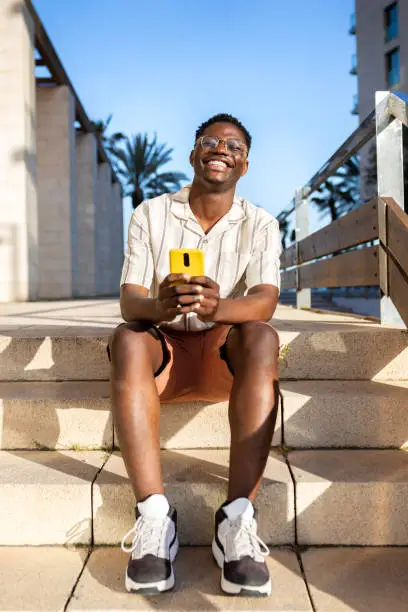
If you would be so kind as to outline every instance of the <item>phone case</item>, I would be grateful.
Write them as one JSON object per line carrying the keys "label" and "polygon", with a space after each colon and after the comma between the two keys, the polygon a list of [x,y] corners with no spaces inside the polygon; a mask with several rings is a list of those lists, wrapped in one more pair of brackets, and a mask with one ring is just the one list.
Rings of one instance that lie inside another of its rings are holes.
{"label": "phone case", "polygon": [[170,272],[173,274],[187,274],[192,277],[197,276],[204,276],[204,253],[199,249],[170,249]]}

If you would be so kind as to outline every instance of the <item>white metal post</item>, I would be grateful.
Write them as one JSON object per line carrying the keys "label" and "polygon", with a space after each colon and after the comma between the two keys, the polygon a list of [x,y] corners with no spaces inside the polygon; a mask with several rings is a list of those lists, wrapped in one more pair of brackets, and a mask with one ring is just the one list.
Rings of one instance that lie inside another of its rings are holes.
{"label": "white metal post", "polygon": [[[307,194],[305,192],[305,188],[296,189],[295,196],[296,230],[295,228],[297,251],[297,263],[298,261],[298,243],[309,234],[309,204]],[[296,302],[297,308],[311,308],[311,288],[301,289],[298,286],[297,291],[297,295]]]}
{"label": "white metal post", "polygon": [[[386,91],[376,92],[375,100],[376,108],[376,119],[377,167],[378,197],[391,197],[402,208],[407,205],[404,195],[404,137],[406,140],[407,129],[400,120],[389,116],[389,110],[392,93]],[[381,293],[381,302],[380,307],[382,324],[391,324],[406,327],[390,297]],[[380,278],[387,278],[387,257],[380,255],[379,261],[380,269]],[[384,225],[381,218],[379,220],[380,228]]]}

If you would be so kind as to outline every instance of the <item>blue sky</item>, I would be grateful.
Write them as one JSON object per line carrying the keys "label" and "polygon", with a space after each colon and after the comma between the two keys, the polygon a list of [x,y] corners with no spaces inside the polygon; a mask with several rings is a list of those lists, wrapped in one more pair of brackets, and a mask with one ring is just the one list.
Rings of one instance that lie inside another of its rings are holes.
{"label": "blue sky", "polygon": [[[350,114],[353,94],[358,90],[356,78],[349,75],[352,55],[355,51],[355,38],[348,35],[349,21],[354,5],[353,0],[284,0],[220,0],[211,4],[192,0],[34,0],[35,6],[89,116],[96,119],[113,114],[112,129],[131,134],[145,131],[174,147],[173,161],[165,169],[182,171],[191,176],[188,158],[197,126],[216,112],[228,112],[240,118],[253,135],[249,172],[239,183],[238,193],[276,215],[289,204],[297,187],[303,185],[357,126],[357,119]],[[130,206],[125,205],[125,224],[129,220]]]}

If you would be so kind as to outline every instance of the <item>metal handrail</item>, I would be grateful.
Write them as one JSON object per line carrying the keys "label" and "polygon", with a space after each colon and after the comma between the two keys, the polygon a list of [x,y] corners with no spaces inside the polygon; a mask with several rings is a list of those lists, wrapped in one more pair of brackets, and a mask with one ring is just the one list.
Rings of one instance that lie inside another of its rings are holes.
{"label": "metal handrail", "polygon": [[[339,148],[310,180],[303,188],[304,194],[309,195],[320,187],[324,182],[331,175],[353,156],[356,152],[374,136],[376,131],[375,116],[375,110],[373,110],[360,125]],[[290,203],[290,209],[282,215],[278,215],[280,223],[286,220],[295,210],[295,198]]]}

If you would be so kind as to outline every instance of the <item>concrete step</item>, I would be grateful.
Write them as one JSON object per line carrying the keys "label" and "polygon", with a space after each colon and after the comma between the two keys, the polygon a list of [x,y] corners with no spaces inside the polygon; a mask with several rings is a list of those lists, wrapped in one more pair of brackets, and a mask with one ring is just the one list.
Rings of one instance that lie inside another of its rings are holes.
{"label": "concrete step", "polygon": [[406,510],[408,502],[408,452],[401,450],[318,450],[316,451],[297,451],[289,453],[289,463],[295,482],[296,496],[297,540],[300,545],[359,545],[363,546],[408,545],[408,515]]}
{"label": "concrete step", "polygon": [[[408,370],[408,332],[399,329],[382,327],[366,320],[329,315],[330,320],[321,320],[313,313],[303,313],[304,320],[290,319],[287,312],[285,320],[272,321],[279,334],[282,347],[282,358],[280,364],[280,375],[282,379],[406,380]],[[108,334],[101,336],[98,328],[75,332],[80,335],[73,335],[72,329],[53,331],[48,336],[35,327],[21,330],[19,335],[14,331],[3,331],[0,337],[0,380],[8,381],[17,380],[107,380],[109,376],[109,366],[106,354],[106,345]]]}
{"label": "concrete step", "polygon": [[[278,452],[271,451],[258,500],[260,533],[266,542],[273,545],[294,544],[296,540],[303,545],[408,545],[408,539],[408,452],[395,450],[337,450],[321,451],[290,451],[287,462]],[[95,545],[116,545],[134,522],[134,499],[122,460],[118,452],[109,456],[98,451],[76,452],[31,451],[13,452],[1,451],[0,456],[0,545],[90,544],[92,532]],[[169,499],[178,510],[181,543],[191,545],[207,545],[211,542],[215,510],[225,501],[228,475],[228,450],[162,451],[163,477]]]}
{"label": "concrete step", "polygon": [[0,546],[17,545],[78,544],[90,544],[92,535],[92,504],[91,485],[107,457],[105,453],[97,452],[68,452],[34,451],[10,452],[0,451]]}
{"label": "concrete step", "polygon": [[[261,491],[258,499],[260,532],[265,541],[273,545],[294,544],[294,535],[295,495],[296,501],[297,540],[300,544],[371,545],[408,545],[408,518],[405,509],[408,503],[408,455],[405,451],[343,450],[317,451],[289,452],[288,463],[295,482],[295,489],[284,461],[279,454],[271,451]],[[213,512],[225,498],[228,455],[226,451],[197,450],[193,451],[163,451],[164,480],[169,497],[179,513],[182,544],[203,545],[211,543]],[[96,545],[117,544],[121,536],[133,523],[133,499],[122,459],[118,454],[113,454],[97,477],[94,487],[94,536]]]}
{"label": "concrete step", "polygon": [[83,611],[94,610],[104,611],[129,610],[136,611],[159,610],[164,612],[175,611],[205,611],[222,610],[263,611],[312,612],[312,607],[296,554],[289,550],[273,549],[267,560],[272,580],[272,595],[267,598],[230,597],[223,595],[220,586],[220,571],[213,560],[210,547],[181,548],[174,565],[176,585],[173,591],[162,594],[157,598],[125,593],[124,578],[128,557],[116,548],[98,548],[94,550],[77,585],[67,610]]}
{"label": "concrete step", "polygon": [[408,547],[334,548],[311,548],[300,554],[305,574],[302,574],[297,555],[290,550],[273,548],[267,560],[273,585],[271,598],[233,598],[222,595],[219,584],[219,570],[213,561],[209,547],[181,548],[174,564],[176,583],[174,590],[154,598],[126,593],[124,586],[124,577],[128,556],[117,548],[94,548],[89,556],[88,549],[56,547],[1,547],[0,552],[0,610],[29,610],[33,612],[72,610],[87,612],[96,610],[110,612],[121,610],[142,612],[153,609],[159,611],[233,610],[283,612],[312,612],[312,607],[307,587],[316,610],[335,612],[406,612],[406,570],[408,562]]}
{"label": "concrete step", "polygon": [[[283,381],[281,387],[284,400],[284,426],[282,430],[282,414],[278,415],[273,446],[283,445],[296,448],[329,447],[348,447],[399,448],[408,442],[408,382],[328,381]],[[0,382],[0,448],[16,450],[31,449],[112,449],[113,433],[109,395],[109,383],[105,381],[64,381],[60,382]],[[170,449],[203,448],[224,448],[229,446],[230,439],[227,415],[227,402],[212,404],[200,402],[192,402],[183,404],[161,405],[161,447]]]}
{"label": "concrete step", "polygon": [[[177,508],[180,540],[183,545],[209,545],[212,539],[215,510],[226,500],[227,489],[229,450],[203,449],[192,449],[194,450],[162,451],[163,478],[167,494],[172,504]],[[117,544],[134,521],[134,498],[127,476],[123,461],[119,453],[112,454],[96,480],[93,489],[94,527],[94,541],[96,545]],[[280,453],[272,451],[269,457],[262,486],[259,493],[257,504],[262,510],[259,516],[260,529],[265,540],[273,545],[292,544],[295,540],[293,484],[289,470],[284,459]]]}
{"label": "concrete step", "polygon": [[408,381],[336,381],[286,381],[282,383],[284,428],[283,437],[285,446],[297,448],[333,448],[337,447],[374,448],[402,448],[408,443]]}
{"label": "concrete step", "polygon": [[70,598],[73,589],[89,555],[87,548],[68,549],[64,547],[0,547],[0,611],[23,611],[40,612],[49,611],[62,612]]}
{"label": "concrete step", "polygon": [[[54,449],[77,450],[82,449],[113,448],[113,429],[111,413],[110,386],[107,381],[64,381],[60,382],[0,382],[0,448],[4,450]],[[230,435],[228,423],[228,402],[215,403],[190,402],[182,404],[163,404],[161,408],[161,448],[218,448],[229,447]],[[273,445],[278,446],[282,441],[281,415],[279,410]]]}

